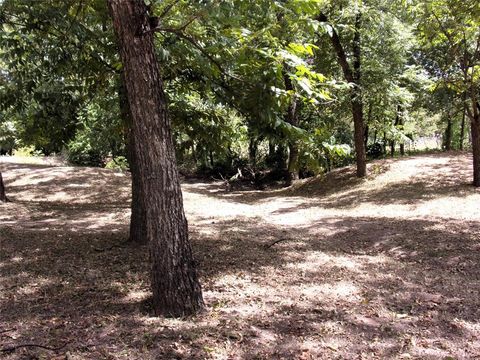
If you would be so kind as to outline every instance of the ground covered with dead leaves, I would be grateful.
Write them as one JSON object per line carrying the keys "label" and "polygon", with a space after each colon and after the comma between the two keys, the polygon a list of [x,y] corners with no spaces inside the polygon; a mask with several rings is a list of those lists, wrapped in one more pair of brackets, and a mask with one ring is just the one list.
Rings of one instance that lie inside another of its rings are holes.
{"label": "ground covered with dead leaves", "polygon": [[150,310],[147,248],[127,245],[130,189],[128,175],[104,169],[72,167],[44,163],[30,164],[24,159],[0,158],[0,166],[11,202],[0,207],[0,358],[13,359],[467,359],[480,358],[480,191],[471,187],[471,156],[454,152],[374,162],[369,165],[370,177],[365,180],[356,180],[352,168],[339,169],[326,177],[301,181],[286,189],[266,191],[226,191],[221,183],[184,182],[183,189],[192,242],[209,311],[194,318],[173,320],[153,317]]}

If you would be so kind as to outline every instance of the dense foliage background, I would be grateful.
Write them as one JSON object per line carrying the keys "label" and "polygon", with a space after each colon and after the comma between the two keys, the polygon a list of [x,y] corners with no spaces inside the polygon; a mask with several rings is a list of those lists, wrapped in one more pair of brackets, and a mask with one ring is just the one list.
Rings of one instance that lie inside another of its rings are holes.
{"label": "dense foliage background", "polygon": [[[287,167],[303,176],[313,175],[353,161],[354,148],[350,93],[354,85],[361,88],[365,127],[364,139],[368,157],[373,158],[440,146],[447,150],[469,147],[468,115],[471,90],[477,94],[480,71],[479,46],[479,4],[475,1],[437,0],[433,1],[357,0],[328,1],[316,0],[208,0],[202,1],[172,0],[168,1],[150,1],[152,21],[158,21],[156,44],[163,74],[174,131],[178,164],[184,171],[230,177],[247,170],[254,173],[269,171],[283,177]],[[57,1],[4,0],[0,6],[0,149],[1,154],[17,151],[65,155],[73,164],[127,167],[129,123],[121,77],[122,70],[105,0]],[[353,84],[346,80],[330,40],[333,33],[338,34],[351,67],[355,38],[359,34],[361,55],[361,83]]]}

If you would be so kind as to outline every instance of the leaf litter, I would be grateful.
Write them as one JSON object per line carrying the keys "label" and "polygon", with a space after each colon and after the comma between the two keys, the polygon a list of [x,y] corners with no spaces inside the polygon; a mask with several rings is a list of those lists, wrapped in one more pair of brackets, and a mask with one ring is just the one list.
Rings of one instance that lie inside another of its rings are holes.
{"label": "leaf litter", "polygon": [[23,159],[0,158],[0,165],[12,203],[0,204],[0,339],[1,357],[7,359],[406,359],[467,359],[480,357],[480,238],[480,192],[471,186],[471,156],[464,153],[446,153],[376,161],[369,165],[372,175],[366,180],[356,180],[352,166],[336,170],[325,176],[299,181],[289,188],[260,191],[225,191],[222,182],[183,181],[184,199],[191,237],[208,311],[195,317],[184,319],[159,319],[151,314],[147,248],[128,244],[130,184],[128,175],[104,169],[72,167],[59,163],[32,163]]}

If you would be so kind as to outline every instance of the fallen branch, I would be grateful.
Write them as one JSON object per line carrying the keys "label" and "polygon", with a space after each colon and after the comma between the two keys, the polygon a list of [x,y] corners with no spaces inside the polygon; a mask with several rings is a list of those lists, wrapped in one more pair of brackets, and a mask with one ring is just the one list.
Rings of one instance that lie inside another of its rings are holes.
{"label": "fallen branch", "polygon": [[0,330],[0,334],[2,334],[16,330],[15,328],[10,328],[12,329]]}
{"label": "fallen branch", "polygon": [[10,353],[15,351],[20,348],[34,347],[56,352],[66,347],[70,342],[70,341],[65,343],[61,346],[55,348],[53,347],[46,346],[39,344],[22,344],[10,346],[5,347],[0,350],[1,352]]}
{"label": "fallen branch", "polygon": [[277,240],[271,243],[272,244],[265,245],[266,250],[267,249],[270,248],[279,243],[284,241],[291,240],[287,238],[283,238],[278,240]]}

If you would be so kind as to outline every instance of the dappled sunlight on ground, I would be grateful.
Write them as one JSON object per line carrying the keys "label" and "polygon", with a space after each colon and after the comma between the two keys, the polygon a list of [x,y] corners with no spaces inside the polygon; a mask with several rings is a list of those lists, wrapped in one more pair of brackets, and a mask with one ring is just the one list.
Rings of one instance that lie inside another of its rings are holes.
{"label": "dappled sunlight on ground", "polygon": [[183,182],[185,206],[194,250],[209,311],[191,319],[160,319],[151,314],[147,248],[125,244],[128,234],[130,187],[128,174],[102,169],[71,167],[61,164],[27,163],[26,159],[0,158],[0,166],[11,202],[0,206],[0,348],[21,344],[38,344],[59,349],[55,351],[33,347],[23,348],[4,354],[6,359],[47,358],[70,359],[405,359],[474,358],[480,356],[480,224],[480,191],[471,187],[471,158],[468,154],[452,153],[383,160],[369,164],[370,176],[367,180],[356,180],[353,168],[339,169],[325,177],[299,181],[289,188],[266,191],[226,191],[222,183]]}

